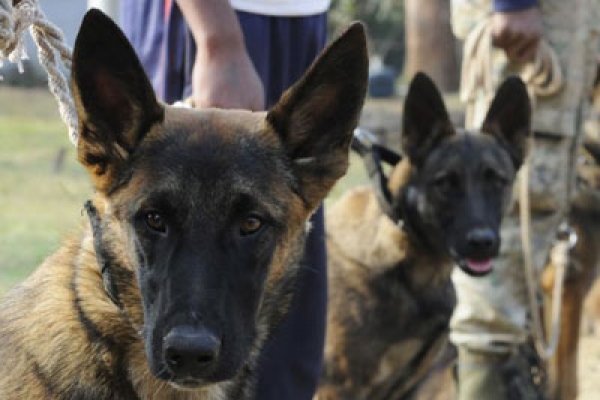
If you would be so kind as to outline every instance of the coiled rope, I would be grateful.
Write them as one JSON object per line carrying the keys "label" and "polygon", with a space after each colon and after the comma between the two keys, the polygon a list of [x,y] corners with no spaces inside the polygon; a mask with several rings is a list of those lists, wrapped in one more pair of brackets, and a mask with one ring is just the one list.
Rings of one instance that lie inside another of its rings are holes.
{"label": "coiled rope", "polygon": [[[460,99],[468,104],[476,100],[479,88],[491,97],[495,92],[495,84],[493,80],[493,53],[495,49],[492,44],[492,33],[491,18],[486,18],[475,27],[465,39],[461,75]],[[533,104],[537,97],[546,97],[558,93],[564,85],[564,78],[561,66],[556,54],[550,45],[544,39],[541,39],[535,61],[519,66],[518,74],[527,86]]]}
{"label": "coiled rope", "polygon": [[60,116],[68,128],[70,141],[76,146],[78,139],[78,120],[70,88],[67,79],[61,69],[61,65],[69,72],[71,68],[72,56],[71,50],[67,45],[61,30],[48,21],[36,0],[15,0],[11,5],[10,0],[0,0],[0,67],[3,59],[18,64],[19,70],[23,71],[22,61],[28,58],[25,47],[25,33],[29,31],[36,45],[40,62],[48,76],[48,86],[58,103]]}

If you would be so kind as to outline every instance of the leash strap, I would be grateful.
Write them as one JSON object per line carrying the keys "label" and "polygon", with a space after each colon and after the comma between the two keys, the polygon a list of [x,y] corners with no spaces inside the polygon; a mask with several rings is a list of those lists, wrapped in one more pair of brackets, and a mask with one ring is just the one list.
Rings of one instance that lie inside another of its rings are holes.
{"label": "leash strap", "polygon": [[[551,320],[551,330],[546,336],[540,313],[540,307],[537,290],[539,279],[533,257],[530,199],[529,198],[529,175],[532,161],[528,160],[523,165],[519,193],[519,206],[521,226],[521,237],[528,295],[529,299],[530,312],[532,319],[532,334],[535,347],[540,357],[545,360],[550,359],[556,351],[560,336],[562,296],[566,270],[568,266],[570,250],[577,244],[577,235],[567,223],[563,223],[559,228],[556,239],[550,253],[550,260],[557,270],[555,277],[553,292]],[[533,149],[534,140],[532,136],[529,145]]]}
{"label": "leash strap", "polygon": [[102,245],[102,233],[101,220],[97,210],[90,199],[84,203],[84,207],[89,218],[94,240],[94,247],[98,264],[102,278],[105,291],[110,299],[121,311],[123,308],[122,304],[118,295],[117,288],[111,273],[111,257]]}
{"label": "leash strap", "polygon": [[399,154],[377,143],[377,138],[370,132],[362,128],[356,128],[354,132],[354,139],[351,145],[351,149],[357,153],[362,159],[380,207],[383,212],[397,225],[403,217],[394,212],[393,199],[388,187],[388,178],[384,172],[382,162],[394,166],[403,158]]}
{"label": "leash strap", "polygon": [[425,251],[439,251],[440,249],[422,229],[418,221],[418,214],[409,210],[414,206],[414,193],[410,188],[402,194],[395,207],[393,198],[388,186],[388,178],[383,169],[383,162],[394,168],[403,158],[400,154],[377,143],[378,139],[372,132],[358,127],[354,132],[354,138],[350,148],[361,157],[365,166],[380,208],[384,214],[402,230],[412,237]]}

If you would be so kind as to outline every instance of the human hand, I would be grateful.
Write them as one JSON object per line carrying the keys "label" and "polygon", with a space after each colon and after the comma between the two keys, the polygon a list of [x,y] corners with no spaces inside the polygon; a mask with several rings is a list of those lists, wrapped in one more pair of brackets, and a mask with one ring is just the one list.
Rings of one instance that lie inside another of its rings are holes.
{"label": "human hand", "polygon": [[192,96],[195,107],[200,108],[210,107],[232,109],[248,109],[254,111],[264,110],[265,97],[263,85],[244,47],[220,48],[213,46],[215,48],[199,48],[192,73]]}
{"label": "human hand", "polygon": [[529,62],[534,60],[538,50],[541,37],[542,37],[543,29],[540,11],[538,7],[532,7],[520,11],[504,12],[495,12],[492,16],[492,39],[493,45],[504,50],[508,58],[511,62],[519,64]]}

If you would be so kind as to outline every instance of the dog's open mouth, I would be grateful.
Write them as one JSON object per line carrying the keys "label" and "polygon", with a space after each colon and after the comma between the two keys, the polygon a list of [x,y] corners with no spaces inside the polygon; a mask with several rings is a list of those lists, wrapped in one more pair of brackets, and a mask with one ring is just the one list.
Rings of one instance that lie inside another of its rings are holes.
{"label": "dog's open mouth", "polygon": [[463,271],[469,275],[474,277],[478,277],[486,275],[492,271],[493,267],[493,259],[478,260],[466,258],[466,259],[459,258],[456,263]]}
{"label": "dog's open mouth", "polygon": [[493,257],[483,258],[479,258],[467,257],[459,256],[457,252],[451,249],[450,253],[456,264],[466,273],[471,276],[478,277],[486,275],[492,271],[493,267]]}
{"label": "dog's open mouth", "polygon": [[477,274],[486,274],[490,272],[493,268],[493,264],[492,259],[479,260],[471,259],[466,259],[465,262],[466,266],[469,270],[474,272]]}

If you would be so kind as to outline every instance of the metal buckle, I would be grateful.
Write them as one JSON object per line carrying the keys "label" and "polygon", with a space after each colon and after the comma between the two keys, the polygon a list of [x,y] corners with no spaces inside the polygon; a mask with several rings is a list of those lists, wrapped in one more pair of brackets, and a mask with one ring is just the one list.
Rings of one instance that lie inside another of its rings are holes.
{"label": "metal buckle", "polygon": [[354,139],[357,141],[368,150],[371,150],[373,144],[378,142],[377,136],[370,131],[360,127],[358,127],[353,131]]}
{"label": "metal buckle", "polygon": [[556,242],[566,242],[567,246],[569,250],[573,249],[576,245],[578,240],[578,236],[576,232],[567,222],[563,222],[559,227],[556,236]]}

